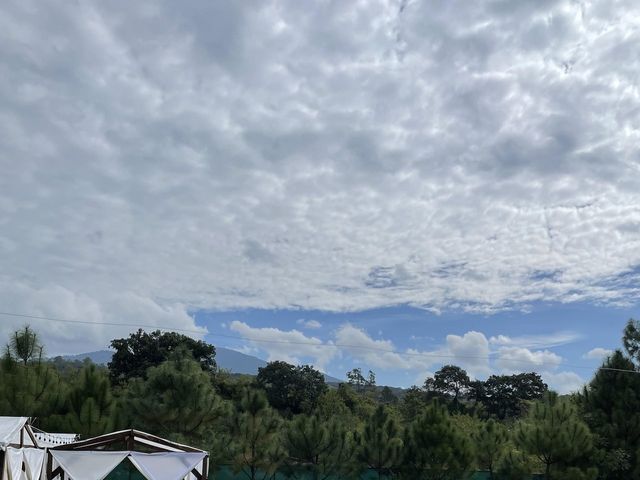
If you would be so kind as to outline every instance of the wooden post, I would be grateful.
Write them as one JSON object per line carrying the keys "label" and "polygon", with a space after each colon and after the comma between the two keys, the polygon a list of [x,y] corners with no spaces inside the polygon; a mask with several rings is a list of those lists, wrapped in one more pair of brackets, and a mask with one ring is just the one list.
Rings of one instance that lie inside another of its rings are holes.
{"label": "wooden post", "polygon": [[203,460],[202,471],[202,475],[204,480],[207,480],[208,478],[208,463],[209,457],[210,456],[206,455]]}
{"label": "wooden post", "polygon": [[46,476],[47,480],[52,480],[53,476],[52,475],[52,457],[51,453],[47,450],[47,455],[46,472]]}

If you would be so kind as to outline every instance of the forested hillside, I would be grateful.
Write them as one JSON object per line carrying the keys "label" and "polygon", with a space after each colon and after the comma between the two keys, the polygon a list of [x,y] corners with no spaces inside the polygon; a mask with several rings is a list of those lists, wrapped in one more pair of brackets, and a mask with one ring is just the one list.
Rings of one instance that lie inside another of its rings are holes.
{"label": "forested hillside", "polygon": [[111,342],[115,353],[107,367],[79,361],[45,360],[46,349],[36,332],[28,326],[9,337],[0,370],[0,414],[36,417],[36,426],[50,431],[75,432],[86,438],[121,428],[133,427],[209,450],[214,465],[227,464],[250,479],[269,478],[277,471],[295,478],[302,470],[315,479],[357,477],[361,472],[373,470],[379,478],[460,480],[480,469],[494,479],[523,479],[536,472],[548,479],[636,479],[640,473],[640,330],[637,322],[629,321],[623,337],[624,348],[610,355],[582,393],[562,397],[550,391],[536,372],[493,376],[483,380],[472,380],[462,368],[447,364],[424,382],[401,393],[375,384],[375,373],[354,369],[345,373],[349,381],[329,388],[322,373],[308,365],[293,365],[278,361],[269,363],[255,376],[231,376],[217,367],[214,346],[179,334],[141,331]]}

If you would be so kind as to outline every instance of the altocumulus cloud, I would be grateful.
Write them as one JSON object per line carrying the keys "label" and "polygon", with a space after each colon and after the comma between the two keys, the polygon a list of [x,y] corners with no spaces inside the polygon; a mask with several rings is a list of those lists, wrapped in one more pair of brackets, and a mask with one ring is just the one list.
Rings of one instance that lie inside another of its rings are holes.
{"label": "altocumulus cloud", "polygon": [[[97,2],[51,4],[23,0],[3,2],[0,12],[0,167],[0,224],[1,284],[19,290],[19,301],[7,305],[34,313],[89,318],[148,319],[183,328],[196,328],[186,311],[199,308],[296,307],[341,311],[404,303],[438,309],[497,310],[540,300],[623,302],[638,295],[640,210],[637,112],[640,105],[637,84],[640,7],[636,1],[465,1],[271,2]],[[80,335],[49,325],[55,348],[75,349],[102,344],[113,335],[95,327]],[[46,292],[65,292],[67,302],[46,301]]]}

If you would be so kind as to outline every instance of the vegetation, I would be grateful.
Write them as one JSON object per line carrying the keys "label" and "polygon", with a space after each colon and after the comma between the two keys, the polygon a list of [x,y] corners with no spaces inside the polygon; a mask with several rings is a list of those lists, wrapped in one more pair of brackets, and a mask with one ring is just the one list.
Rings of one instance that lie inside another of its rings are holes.
{"label": "vegetation", "polygon": [[484,470],[491,480],[529,480],[534,472],[549,480],[640,479],[640,324],[631,320],[625,329],[622,349],[611,354],[581,393],[562,397],[550,391],[536,372],[491,376],[485,380],[473,379],[457,365],[445,365],[421,386],[402,390],[376,386],[375,372],[354,368],[347,373],[348,381],[338,386],[326,384],[322,373],[307,365],[297,366],[275,361],[260,369],[256,377],[231,375],[216,368],[214,346],[176,333],[139,332],[112,342],[116,354],[108,367],[57,358],[49,361],[43,358],[43,346],[37,333],[28,326],[11,335],[0,365],[0,414],[36,417],[39,428],[79,433],[84,438],[131,426],[209,450],[213,465],[224,463],[249,480],[272,480],[277,472],[294,479],[357,478],[367,469],[381,479],[463,480],[474,470]]}
{"label": "vegetation", "polygon": [[215,358],[215,347],[202,341],[198,341],[186,336],[173,332],[162,332],[158,330],[150,333],[143,332],[140,328],[136,333],[132,333],[128,338],[115,339],[110,343],[115,352],[109,365],[109,372],[112,383],[116,385],[121,385],[133,378],[145,378],[150,367],[158,366],[169,359],[170,355],[179,348],[187,349],[195,361],[200,363],[202,370],[209,372],[214,372],[216,367]]}

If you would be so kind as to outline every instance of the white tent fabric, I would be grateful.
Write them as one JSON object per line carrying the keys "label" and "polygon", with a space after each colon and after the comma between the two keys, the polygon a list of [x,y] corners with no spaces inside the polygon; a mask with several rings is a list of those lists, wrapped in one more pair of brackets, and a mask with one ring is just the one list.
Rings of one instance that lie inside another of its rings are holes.
{"label": "white tent fabric", "polygon": [[6,480],[21,480],[22,476],[23,449],[19,449],[8,447],[5,454],[5,462],[3,472],[3,478]]}
{"label": "white tent fabric", "polygon": [[[28,417],[12,417],[0,416],[0,447],[4,448],[11,443],[19,443],[20,439],[20,431],[28,421]],[[25,441],[29,439],[25,438]]]}
{"label": "white tent fabric", "polygon": [[26,476],[27,480],[40,480],[45,458],[45,449],[30,448],[26,448],[21,451],[23,451],[23,457],[26,468]]}
{"label": "white tent fabric", "polygon": [[111,452],[95,451],[64,451],[50,450],[53,457],[67,474],[74,480],[102,480],[124,460],[128,456],[130,452],[126,451]]}
{"label": "white tent fabric", "polygon": [[198,466],[205,456],[205,452],[173,452],[149,453],[131,452],[129,459],[143,475],[149,480],[181,480],[190,473],[192,469]]}

